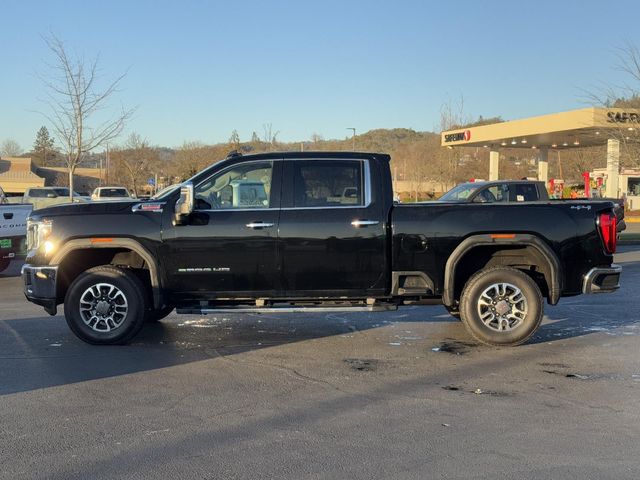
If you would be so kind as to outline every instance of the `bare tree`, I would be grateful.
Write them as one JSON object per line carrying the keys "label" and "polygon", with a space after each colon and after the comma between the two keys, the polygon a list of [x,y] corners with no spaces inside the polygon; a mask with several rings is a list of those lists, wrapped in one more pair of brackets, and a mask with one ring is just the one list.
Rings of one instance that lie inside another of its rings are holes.
{"label": "bare tree", "polygon": [[[617,84],[604,84],[595,89],[583,91],[585,95],[587,102],[593,105],[611,108],[627,108],[640,109],[640,51],[635,44],[628,42],[615,50],[616,62],[615,69],[623,75]],[[628,116],[611,124],[613,128],[608,131],[609,135],[619,141],[621,146],[620,164],[629,167],[640,167],[640,118]]]}
{"label": "bare tree", "polygon": [[269,145],[269,150],[273,150],[273,148],[276,142],[276,138],[280,131],[273,132],[272,123],[267,124],[263,124],[263,141]]}
{"label": "bare tree", "polygon": [[8,139],[4,141],[0,147],[0,155],[7,157],[12,157],[20,155],[22,152],[20,145],[14,139]]}
{"label": "bare tree", "polygon": [[111,155],[114,165],[116,171],[129,186],[136,196],[138,196],[140,187],[144,184],[146,179],[153,176],[153,169],[156,165],[158,161],[158,155],[156,151],[149,146],[148,142],[136,133],[132,133],[122,147],[114,149]]}
{"label": "bare tree", "polygon": [[[460,128],[466,124],[471,123],[471,118],[464,113],[464,97],[461,95],[458,101],[454,102],[450,99],[441,105],[440,114],[440,121],[438,127],[439,132]],[[457,177],[457,168],[462,149],[443,149],[441,148],[437,156],[438,164],[436,167],[438,181],[445,182],[453,182]]]}
{"label": "bare tree", "polygon": [[81,162],[83,155],[105,144],[119,135],[135,110],[122,108],[112,115],[95,115],[108,107],[108,103],[116,92],[125,74],[121,75],[103,87],[99,87],[99,56],[87,63],[83,57],[70,57],[62,41],[54,36],[44,39],[54,57],[54,63],[50,67],[53,74],[42,77],[47,91],[47,97],[45,101],[49,108],[43,115],[49,120],[66,156],[66,166],[68,170],[70,196],[72,196],[74,172]]}
{"label": "bare tree", "polygon": [[185,143],[175,152],[176,175],[185,179],[194,175],[204,167],[209,159],[205,145],[198,141],[183,142]]}
{"label": "bare tree", "polygon": [[240,138],[238,133],[236,129],[234,129],[229,139],[229,144],[232,150],[240,151]]}

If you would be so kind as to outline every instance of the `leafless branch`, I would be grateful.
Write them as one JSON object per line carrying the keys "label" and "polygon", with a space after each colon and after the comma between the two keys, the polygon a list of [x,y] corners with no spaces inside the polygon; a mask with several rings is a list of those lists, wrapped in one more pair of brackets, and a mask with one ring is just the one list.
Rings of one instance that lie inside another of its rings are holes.
{"label": "leafless branch", "polygon": [[53,131],[65,151],[67,168],[69,172],[70,191],[73,191],[73,174],[85,154],[107,143],[120,135],[126,124],[131,118],[135,110],[123,108],[109,119],[98,121],[95,114],[109,107],[109,101],[117,91],[126,74],[122,74],[102,88],[98,85],[99,75],[99,55],[88,64],[83,57],[71,58],[62,41],[52,34],[44,40],[53,57],[53,63],[49,65],[50,75],[39,75],[46,89],[46,99],[42,102],[48,107],[46,112],[40,112],[51,123]]}

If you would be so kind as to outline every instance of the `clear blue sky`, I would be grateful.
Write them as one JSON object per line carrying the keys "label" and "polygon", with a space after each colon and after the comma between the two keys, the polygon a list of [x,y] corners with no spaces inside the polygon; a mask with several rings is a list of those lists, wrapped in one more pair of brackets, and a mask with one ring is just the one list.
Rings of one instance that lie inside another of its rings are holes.
{"label": "clear blue sky", "polygon": [[0,141],[12,137],[24,148],[31,147],[37,129],[47,122],[34,111],[45,109],[36,99],[43,96],[43,85],[35,73],[45,73],[50,55],[41,37],[52,31],[64,41],[70,51],[90,57],[99,53],[105,79],[129,70],[115,102],[139,107],[126,132],[136,131],[155,145],[176,146],[189,139],[208,143],[226,141],[235,128],[243,141],[270,122],[282,141],[309,139],[314,131],[328,138],[348,137],[347,126],[362,132],[376,128],[406,127],[421,130],[435,129],[443,102],[464,96],[466,114],[509,119],[584,107],[581,89],[623,78],[615,69],[615,48],[628,41],[640,44],[638,1],[437,1],[240,1],[58,1],[0,0],[2,23],[0,30]]}

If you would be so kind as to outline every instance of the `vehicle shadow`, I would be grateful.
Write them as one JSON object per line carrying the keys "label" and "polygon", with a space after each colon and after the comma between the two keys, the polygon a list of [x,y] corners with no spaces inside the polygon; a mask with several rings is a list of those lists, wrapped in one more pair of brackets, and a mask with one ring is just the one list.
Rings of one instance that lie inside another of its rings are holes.
{"label": "vehicle shadow", "polygon": [[21,272],[20,271],[22,266],[24,262],[23,259],[16,258],[11,260],[9,265],[4,271],[0,272],[0,278],[7,278],[16,277],[20,276]]}
{"label": "vehicle shadow", "polygon": [[400,322],[457,322],[440,306],[428,310],[412,308],[408,310],[382,314],[372,313],[320,313],[271,315],[267,314],[237,314],[202,316],[190,315],[172,316],[161,322],[147,324],[131,344],[124,346],[92,346],[81,341],[72,334],[62,316],[8,319],[0,322],[0,395],[163,368],[275,346],[334,336],[347,335]]}
{"label": "vehicle shadow", "polygon": [[621,289],[611,294],[584,295],[568,298],[563,298],[557,306],[545,305],[545,312],[546,320],[528,343],[533,344],[557,341],[582,336],[599,332],[614,336],[640,334],[640,310],[631,307],[629,300],[637,298],[637,286],[640,282],[640,262],[624,263],[621,278]]}
{"label": "vehicle shadow", "polygon": [[[16,310],[12,319],[0,320],[0,396],[25,391],[158,369],[266,348],[334,336],[351,337],[354,333],[401,323],[432,323],[446,326],[433,337],[434,343],[453,337],[468,343],[469,339],[458,320],[448,315],[443,306],[407,307],[396,312],[376,313],[317,313],[276,315],[268,314],[237,314],[202,316],[172,316],[164,321],[147,325],[131,344],[126,346],[91,346],[77,339],[70,331],[61,315],[54,317],[29,316]],[[528,344],[533,345],[558,341],[599,332],[612,335],[640,334],[640,319],[637,310],[629,311],[629,302],[619,302],[622,297],[635,298],[634,290],[640,279],[640,264],[625,265],[622,288],[614,294],[586,296],[563,299],[558,306],[546,308],[545,322]]]}

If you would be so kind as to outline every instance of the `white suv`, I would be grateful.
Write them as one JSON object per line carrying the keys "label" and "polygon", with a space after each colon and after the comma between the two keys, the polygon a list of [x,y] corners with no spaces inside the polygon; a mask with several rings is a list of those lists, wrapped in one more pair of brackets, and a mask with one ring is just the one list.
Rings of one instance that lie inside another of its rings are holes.
{"label": "white suv", "polygon": [[119,201],[126,200],[131,200],[132,198],[127,189],[123,187],[97,187],[93,192],[90,199],[94,201],[101,200]]}

